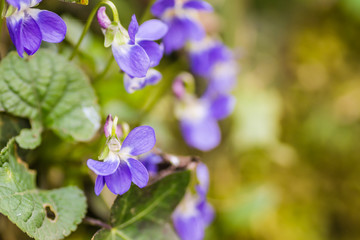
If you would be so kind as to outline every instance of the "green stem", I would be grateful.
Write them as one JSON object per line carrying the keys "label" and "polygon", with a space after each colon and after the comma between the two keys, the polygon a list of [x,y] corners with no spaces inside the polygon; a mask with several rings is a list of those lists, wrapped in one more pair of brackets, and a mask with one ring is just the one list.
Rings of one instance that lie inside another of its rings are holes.
{"label": "green stem", "polygon": [[107,64],[102,72],[96,77],[95,76],[94,82],[97,81],[98,81],[104,78],[111,66],[114,60],[114,59],[113,55],[111,55],[107,63]]}
{"label": "green stem", "polygon": [[113,21],[115,22],[119,22],[119,18],[118,13],[116,7],[111,1],[106,0],[98,3],[93,9],[88,19],[81,35],[75,47],[74,48],[72,53],[70,57],[69,56],[69,60],[72,60],[75,56],[77,53],[78,49],[90,26],[97,12],[97,11],[101,6],[106,5],[110,7],[112,11],[113,15]]}
{"label": "green stem", "polygon": [[0,37],[1,35],[3,22],[4,16],[5,14],[3,13],[5,9],[5,0],[1,0],[0,3]]}

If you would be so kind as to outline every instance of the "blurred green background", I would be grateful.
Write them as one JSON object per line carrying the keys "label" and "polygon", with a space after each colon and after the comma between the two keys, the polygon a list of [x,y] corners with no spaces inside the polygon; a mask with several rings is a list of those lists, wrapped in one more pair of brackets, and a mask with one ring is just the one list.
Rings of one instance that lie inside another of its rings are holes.
{"label": "blurred green background", "polygon": [[[130,95],[126,93],[116,63],[112,64],[109,72],[101,79],[101,73],[111,55],[111,50],[103,48],[103,37],[95,20],[83,46],[78,62],[91,78],[101,104],[103,120],[109,112],[132,125],[149,124],[154,127],[157,135],[157,146],[166,152],[182,155],[199,155],[210,168],[211,184],[209,199],[216,209],[217,216],[213,224],[207,229],[206,239],[273,240],[360,240],[360,42],[360,0],[211,0],[218,16],[205,16],[207,26],[213,32],[217,30],[222,38],[238,55],[240,72],[237,87],[233,93],[237,99],[236,109],[231,117],[221,122],[223,140],[220,146],[211,152],[204,153],[188,148],[182,139],[177,122],[173,115],[173,99],[170,89],[171,81],[178,72],[189,69],[186,57],[181,53],[164,58],[158,68],[164,74],[164,78],[159,84]],[[90,216],[106,219],[109,212],[107,207],[112,198],[111,194],[104,193],[100,199],[93,194],[93,177],[85,165],[87,158],[96,158],[104,142],[101,132],[92,142],[79,144],[63,142],[50,132],[46,132],[41,147],[34,151],[23,153],[31,168],[38,169],[38,182],[41,188],[53,188],[74,183],[84,189],[88,198]],[[65,54],[69,54],[80,33],[89,13],[97,1],[91,1],[88,7],[51,0],[44,0],[39,7],[52,10],[62,15],[68,24],[68,32],[66,44],[44,47],[57,48]],[[127,26],[133,12],[140,18],[146,11],[149,2],[144,0],[116,0],[122,24]],[[27,239],[6,218],[0,217],[0,240]],[[77,232],[73,233],[68,239],[89,239],[98,228],[81,224]],[[2,41],[2,48],[11,47],[10,41]]]}

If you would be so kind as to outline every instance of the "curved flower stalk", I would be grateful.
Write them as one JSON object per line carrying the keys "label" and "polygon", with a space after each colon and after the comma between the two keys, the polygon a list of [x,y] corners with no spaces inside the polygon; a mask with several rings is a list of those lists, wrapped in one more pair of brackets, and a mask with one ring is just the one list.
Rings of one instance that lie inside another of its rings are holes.
{"label": "curved flower stalk", "polygon": [[198,0],[157,0],[150,9],[153,15],[161,19],[169,26],[169,30],[163,39],[165,47],[165,52],[168,54],[183,47],[187,41],[191,40],[195,41],[200,40],[205,36],[205,31],[198,18],[198,11],[211,11],[213,10],[212,6],[208,3],[204,1]]}
{"label": "curved flower stalk", "polygon": [[42,0],[6,0],[11,6],[7,13],[6,21],[10,36],[10,37],[14,44],[20,57],[23,57],[24,51],[29,55],[33,55],[40,47],[42,41],[53,43],[60,43],[65,37],[67,28],[65,22],[56,14],[52,12],[44,10],[35,9],[31,8],[35,6]]}
{"label": "curved flower stalk", "polygon": [[138,160],[136,156],[148,152],[154,147],[156,141],[154,129],[149,126],[141,126],[133,129],[126,137],[122,143],[117,136],[122,134],[117,127],[117,117],[113,120],[110,114],[109,115],[104,127],[105,136],[107,137],[107,144],[101,157],[105,161],[98,161],[88,158],[87,165],[92,171],[98,175],[95,184],[95,194],[99,195],[106,183],[109,190],[115,194],[123,194],[129,190],[132,182],[141,188],[145,187],[147,185],[149,178],[149,173],[143,164]]}
{"label": "curved flower stalk", "polygon": [[205,38],[204,40],[195,42],[191,42],[188,49],[190,61],[191,69],[193,73],[209,80],[208,94],[213,94],[214,92],[221,93],[227,93],[231,91],[236,83],[238,71],[237,63],[234,55],[232,51],[226,46],[222,42],[209,38]]}
{"label": "curved flower stalk", "polygon": [[204,95],[198,99],[192,92],[187,91],[182,83],[187,76],[183,74],[176,78],[173,85],[173,91],[177,97],[177,101],[175,109],[175,114],[180,122],[181,131],[186,143],[190,146],[203,151],[208,151],[218,146],[221,140],[221,133],[217,121],[226,118],[233,111],[235,100],[231,95],[224,94],[218,95],[214,98]]}
{"label": "curved flower stalk", "polygon": [[121,70],[122,70],[132,78],[145,78],[149,68],[158,65],[163,55],[163,47],[155,42],[154,41],[162,38],[166,34],[168,27],[159,20],[154,19],[144,22],[140,27],[134,14],[127,30],[118,22],[111,22],[105,13],[106,7],[100,7],[97,15],[99,24],[103,30],[105,37],[105,47],[111,46],[114,57]]}
{"label": "curved flower stalk", "polygon": [[197,178],[199,183],[196,187],[196,194],[192,194],[188,191],[185,197],[175,210],[172,216],[174,226],[181,240],[201,240],[204,238],[205,232],[206,227],[211,224],[213,220],[215,215],[213,207],[207,202],[206,196],[208,191],[209,179],[209,175],[208,170],[205,164],[199,163],[196,169]]}

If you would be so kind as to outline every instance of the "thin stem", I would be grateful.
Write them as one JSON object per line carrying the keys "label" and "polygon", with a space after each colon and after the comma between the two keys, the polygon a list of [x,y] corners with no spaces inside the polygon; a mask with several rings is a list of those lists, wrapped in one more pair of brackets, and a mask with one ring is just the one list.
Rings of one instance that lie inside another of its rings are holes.
{"label": "thin stem", "polygon": [[98,3],[93,9],[88,19],[81,35],[75,47],[74,48],[72,53],[70,57],[69,56],[69,60],[72,60],[75,56],[82,41],[91,25],[92,21],[96,14],[98,9],[103,5],[106,5],[110,7],[112,11],[113,15],[113,21],[115,22],[119,22],[119,18],[118,13],[116,7],[111,1],[106,0]]}
{"label": "thin stem", "polygon": [[94,82],[103,79],[111,67],[112,63],[113,63],[114,59],[113,55],[111,55],[107,63],[107,64],[102,72],[96,77],[95,76]]}
{"label": "thin stem", "polygon": [[98,226],[103,228],[111,230],[112,228],[111,226],[101,221],[101,220],[89,217],[85,217],[83,221],[84,221],[84,223],[94,226]]}
{"label": "thin stem", "polygon": [[0,36],[1,36],[3,21],[4,17],[4,13],[3,13],[5,9],[5,0],[1,0],[0,3]]}

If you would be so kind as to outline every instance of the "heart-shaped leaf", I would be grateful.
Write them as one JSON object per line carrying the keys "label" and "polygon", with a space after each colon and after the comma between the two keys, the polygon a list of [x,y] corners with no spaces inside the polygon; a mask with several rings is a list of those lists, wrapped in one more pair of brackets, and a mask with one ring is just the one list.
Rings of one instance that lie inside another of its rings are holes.
{"label": "heart-shaped leaf", "polygon": [[[67,139],[71,139],[79,141],[86,141],[92,138],[100,126],[100,118],[95,94],[85,74],[75,65],[60,55],[48,50],[39,50],[37,54],[27,59],[20,58],[15,51],[11,53],[1,61],[0,68],[0,109],[16,116],[29,118],[33,129],[27,130],[16,139],[22,148],[34,148],[40,144],[41,140],[41,133],[44,128],[48,128],[53,130],[60,136]],[[30,137],[34,139],[27,139]]]}
{"label": "heart-shaped leaf", "polygon": [[35,173],[27,168],[25,164],[20,159],[15,156],[15,146],[14,141],[12,138],[6,147],[1,150],[0,157],[0,213],[5,215],[23,231],[33,238],[41,240],[50,240],[61,239],[70,234],[81,221],[85,214],[86,208],[86,200],[83,192],[76,187],[67,187],[49,191],[37,189],[35,182]]}

